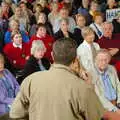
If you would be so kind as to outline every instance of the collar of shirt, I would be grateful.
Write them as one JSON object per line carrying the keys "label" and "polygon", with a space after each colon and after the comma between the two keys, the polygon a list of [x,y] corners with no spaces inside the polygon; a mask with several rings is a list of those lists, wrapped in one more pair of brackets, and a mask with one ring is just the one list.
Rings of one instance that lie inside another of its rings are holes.
{"label": "collar of shirt", "polygon": [[15,48],[19,48],[22,49],[22,44],[20,45],[16,45],[14,42],[13,45]]}
{"label": "collar of shirt", "polygon": [[[91,48],[91,44],[90,44],[85,40],[82,42],[89,48]],[[93,42],[92,44],[94,45]]]}

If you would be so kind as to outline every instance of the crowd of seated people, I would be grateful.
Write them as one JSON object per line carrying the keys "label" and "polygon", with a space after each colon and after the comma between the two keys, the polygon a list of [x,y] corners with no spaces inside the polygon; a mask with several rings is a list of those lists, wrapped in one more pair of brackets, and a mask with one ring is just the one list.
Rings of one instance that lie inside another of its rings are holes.
{"label": "crowd of seated people", "polygon": [[[80,73],[82,77],[85,81],[90,79],[90,83],[94,86],[96,92],[101,102],[106,109],[110,111],[116,111],[120,114],[119,110],[120,108],[120,103],[119,99],[117,100],[120,96],[118,92],[120,92],[118,87],[120,87],[119,83],[120,73],[120,12],[118,12],[112,21],[107,21],[106,15],[106,11],[114,9],[120,9],[120,4],[119,0],[5,0],[0,3],[0,63],[5,61],[5,65],[6,69],[3,69],[2,72],[0,71],[0,79],[6,78],[1,73],[9,74],[11,77],[7,80],[10,81],[13,87],[13,80],[18,89],[19,87],[18,83],[21,84],[24,78],[37,71],[49,70],[50,66],[55,62],[52,56],[52,51],[54,42],[62,38],[69,38],[74,39],[77,45],[76,53],[78,58],[77,61],[83,68],[84,72]],[[104,54],[111,58],[107,62],[103,71],[104,75],[102,76],[102,72],[99,70],[99,59],[99,55]],[[96,76],[100,76],[105,77],[108,72],[112,72],[110,76],[111,78],[106,78],[107,82],[104,83],[104,80],[99,78],[98,82]],[[114,99],[109,99],[108,95],[112,93]],[[0,116],[6,112],[1,110],[1,106],[0,108]],[[5,109],[1,99],[0,96],[0,105]],[[111,88],[111,81],[116,87]],[[17,93],[14,87],[13,92],[15,92],[14,99]],[[6,113],[9,112],[10,106],[8,106]],[[105,89],[106,83],[109,87]],[[103,85],[98,86],[99,82]],[[91,74],[89,78],[87,74]],[[104,92],[103,90],[101,94],[101,89],[104,89]],[[9,104],[11,104],[13,99],[12,99]],[[103,52],[99,50],[104,49]],[[111,103],[115,101],[115,104]],[[0,94],[2,92],[0,89]],[[18,82],[17,84],[16,79]]]}

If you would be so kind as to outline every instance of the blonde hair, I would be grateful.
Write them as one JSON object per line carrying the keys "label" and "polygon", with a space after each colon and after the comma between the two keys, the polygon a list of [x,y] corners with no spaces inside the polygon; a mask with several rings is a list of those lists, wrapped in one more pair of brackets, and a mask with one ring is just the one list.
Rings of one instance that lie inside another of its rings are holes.
{"label": "blonde hair", "polygon": [[93,33],[95,32],[89,27],[84,27],[81,32],[81,33],[84,39],[85,36],[90,35],[88,34],[92,32]]}
{"label": "blonde hair", "polygon": [[13,20],[10,20],[9,25],[10,28],[12,28],[14,22],[15,23],[16,22],[19,26],[19,20],[15,19],[11,19]]}

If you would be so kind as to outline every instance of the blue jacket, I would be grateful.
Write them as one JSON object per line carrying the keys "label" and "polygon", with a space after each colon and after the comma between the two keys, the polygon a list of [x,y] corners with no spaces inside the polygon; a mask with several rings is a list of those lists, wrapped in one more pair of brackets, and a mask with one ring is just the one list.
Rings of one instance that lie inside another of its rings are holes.
{"label": "blue jacket", "polygon": [[[6,44],[11,42],[12,41],[11,38],[11,31],[8,30],[5,34],[4,43]],[[22,36],[23,42],[29,42],[29,36],[25,33],[27,32],[21,31],[20,32]]]}

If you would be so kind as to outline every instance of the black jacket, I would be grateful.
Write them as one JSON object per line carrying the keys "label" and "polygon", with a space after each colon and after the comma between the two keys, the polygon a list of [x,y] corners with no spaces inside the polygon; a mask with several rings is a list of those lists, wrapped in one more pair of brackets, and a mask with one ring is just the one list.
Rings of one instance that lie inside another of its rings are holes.
{"label": "black jacket", "polygon": [[[65,37],[62,31],[61,30],[60,28],[59,31],[54,34],[55,41],[56,40],[57,40],[61,38],[64,38]],[[69,37],[73,39],[76,38],[73,36],[75,35],[70,32],[68,32]]]}
{"label": "black jacket", "polygon": [[83,42],[83,38],[81,34],[81,29],[79,28],[75,28],[74,31],[75,39],[77,43],[78,46]]}
{"label": "black jacket", "polygon": [[[21,83],[24,78],[33,73],[39,71],[41,71],[39,66],[38,61],[34,56],[31,56],[27,62],[21,74],[21,77],[19,79],[19,83]],[[50,63],[46,58],[42,58],[41,60],[42,64],[45,68],[47,71],[50,67]]]}
{"label": "black jacket", "polygon": [[119,24],[115,18],[112,22],[114,28],[113,33],[120,33],[120,22]]}

